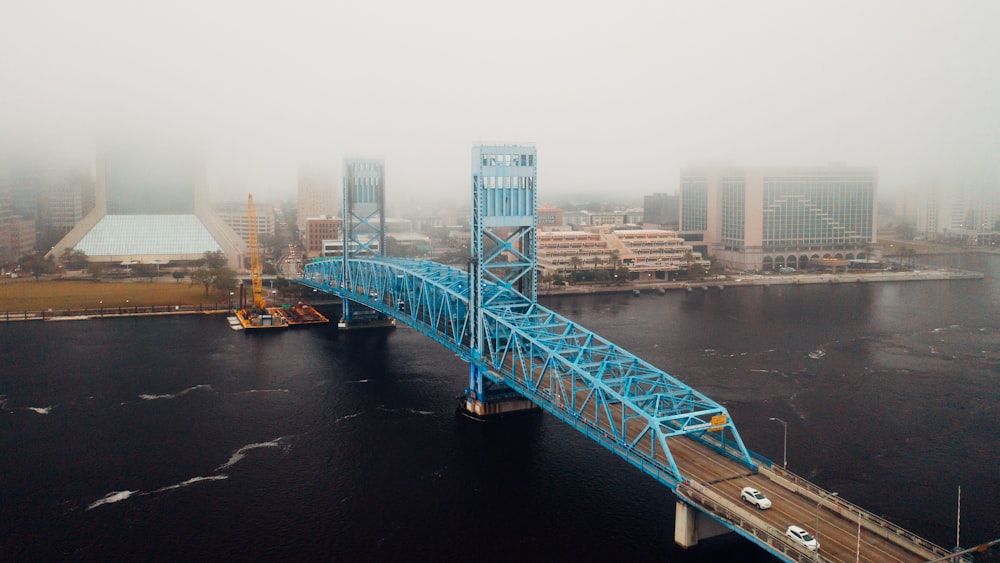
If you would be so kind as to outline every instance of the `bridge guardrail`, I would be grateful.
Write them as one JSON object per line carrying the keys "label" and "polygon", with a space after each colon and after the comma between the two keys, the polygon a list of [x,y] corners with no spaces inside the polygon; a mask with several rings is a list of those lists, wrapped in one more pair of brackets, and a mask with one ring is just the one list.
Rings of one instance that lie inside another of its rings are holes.
{"label": "bridge guardrail", "polygon": [[[849,515],[861,519],[862,527],[890,541],[897,537],[907,540],[909,544],[893,542],[910,549],[918,555],[927,559],[933,559],[949,555],[951,552],[905,529],[859,507],[852,503],[838,496],[833,496],[819,487],[805,479],[783,468],[773,465],[768,468],[760,469],[765,474],[769,472],[780,478],[792,483],[798,490],[808,492],[818,501],[822,500],[826,508],[834,510],[841,516]],[[918,549],[925,550],[921,553]]]}
{"label": "bridge guardrail", "polygon": [[733,502],[713,492],[705,486],[699,483],[690,481],[684,481],[678,484],[677,491],[678,495],[708,512],[725,520],[765,544],[774,551],[796,562],[815,562],[818,554],[804,551],[787,541],[782,531],[767,524],[755,517],[745,517]]}

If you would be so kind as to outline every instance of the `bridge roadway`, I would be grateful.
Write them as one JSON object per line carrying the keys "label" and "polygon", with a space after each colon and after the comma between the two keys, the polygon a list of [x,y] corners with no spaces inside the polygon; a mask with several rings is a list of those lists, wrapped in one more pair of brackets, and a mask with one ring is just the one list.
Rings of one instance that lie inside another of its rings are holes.
{"label": "bridge roadway", "polygon": [[[718,438],[725,433],[706,431],[717,423],[694,423],[706,417],[695,412],[679,416],[661,414],[660,403],[674,404],[670,411],[714,408],[691,390],[663,386],[666,391],[633,393],[607,379],[609,362],[625,359],[618,367],[636,366],[638,360],[560,317],[534,304],[508,305],[503,309],[490,310],[487,320],[490,346],[485,360],[489,378],[504,384],[671,488],[682,500],[778,556],[791,561],[854,561],[858,553],[858,525],[861,521],[860,560],[876,562],[926,561],[948,555],[946,551],[755,455],[753,468],[731,438],[726,443]],[[351,278],[341,279],[341,266],[334,262],[308,264],[300,283],[348,299],[397,318],[470,361],[467,274],[438,264],[394,259],[350,260]],[[819,537],[820,555],[805,550],[784,536],[787,525],[798,525]],[[743,486],[754,486],[772,500],[772,508],[761,511],[741,501],[739,494]],[[583,344],[569,351],[568,339],[562,339],[563,350],[555,350],[552,338],[572,329]],[[538,323],[539,314],[558,322]],[[654,436],[665,436],[665,449]],[[499,290],[483,285],[487,293]],[[713,415],[724,410],[702,411]],[[501,297],[512,297],[501,289]],[[620,379],[625,372],[611,375]]]}
{"label": "bridge roadway", "polygon": [[[904,530],[791,473],[776,467],[759,466],[756,471],[696,439],[685,435],[667,438],[671,453],[684,479],[677,488],[678,495],[750,536],[793,561],[820,561],[915,562],[936,559],[947,554],[943,549]],[[820,543],[819,557],[790,541],[783,533],[792,524],[800,526],[816,536]],[[582,421],[599,431],[605,440],[610,439],[612,426],[622,427],[619,411],[611,411],[612,419],[582,415]],[[772,501],[772,508],[760,510],[741,500],[740,493],[744,486],[755,487]],[[631,443],[644,428],[644,422],[632,418],[626,425],[624,442]],[[667,467],[665,452],[657,452],[655,460]],[[578,390],[579,400],[586,391]],[[861,524],[859,549],[859,516]],[[543,386],[553,383],[545,379]]]}

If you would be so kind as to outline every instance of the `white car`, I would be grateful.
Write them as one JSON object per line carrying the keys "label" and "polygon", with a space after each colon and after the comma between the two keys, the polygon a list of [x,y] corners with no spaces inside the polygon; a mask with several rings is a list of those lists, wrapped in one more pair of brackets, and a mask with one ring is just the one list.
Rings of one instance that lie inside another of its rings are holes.
{"label": "white car", "polygon": [[805,530],[803,528],[793,525],[788,527],[785,535],[789,538],[811,551],[818,551],[820,546],[818,541]]}
{"label": "white car", "polygon": [[771,501],[763,494],[754,488],[750,487],[744,487],[741,492],[741,498],[746,502],[753,505],[762,510],[767,509],[771,507]]}

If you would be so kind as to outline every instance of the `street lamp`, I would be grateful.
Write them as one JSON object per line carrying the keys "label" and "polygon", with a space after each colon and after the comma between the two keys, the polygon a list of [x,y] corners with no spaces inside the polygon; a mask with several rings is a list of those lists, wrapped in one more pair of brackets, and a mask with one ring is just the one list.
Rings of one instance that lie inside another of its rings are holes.
{"label": "street lamp", "polygon": [[[824,499],[825,498],[821,496],[817,502],[816,509],[816,521],[815,536],[818,545],[820,541],[819,525],[820,527],[819,513],[819,509]],[[838,496],[838,492],[833,492],[825,499],[829,499]]]}
{"label": "street lamp", "polygon": [[229,293],[229,299],[228,310],[232,312],[232,304],[234,293],[235,292],[231,291]]}
{"label": "street lamp", "polygon": [[787,423],[779,418],[772,417],[768,419],[771,421],[776,421],[782,424],[784,429],[783,450],[783,469],[787,469]]}

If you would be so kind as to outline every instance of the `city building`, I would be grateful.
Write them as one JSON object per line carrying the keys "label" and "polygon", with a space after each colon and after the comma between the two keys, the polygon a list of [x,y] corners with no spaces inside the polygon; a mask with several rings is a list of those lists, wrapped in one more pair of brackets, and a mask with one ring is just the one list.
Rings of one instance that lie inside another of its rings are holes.
{"label": "city building", "polygon": [[[244,241],[249,243],[249,220],[246,202],[241,205],[228,205],[216,211],[218,218],[237,234]],[[264,240],[265,237],[275,236],[275,216],[273,207],[257,203],[255,207],[255,213],[258,241]]]}
{"label": "city building", "polygon": [[542,204],[537,210],[537,224],[540,230],[549,230],[553,228],[564,226],[563,217],[563,210],[557,207]]}
{"label": "city building", "polygon": [[644,211],[640,208],[627,208],[623,213],[623,224],[628,225],[642,225],[644,221]]}
{"label": "city building", "polygon": [[22,215],[17,205],[17,198],[19,179],[10,162],[0,163],[0,268],[6,269],[25,255],[31,254],[35,251],[36,239],[36,223],[33,217]]}
{"label": "city building", "polygon": [[585,268],[596,268],[609,263],[611,254],[612,246],[599,232],[591,231],[574,230],[572,231],[544,231],[538,233],[537,248],[537,262],[539,270],[543,273],[564,273]]}
{"label": "city building", "polygon": [[677,194],[655,193],[650,195],[644,196],[643,204],[643,222],[647,224],[656,225],[669,229],[677,229],[679,226],[679,197]]}
{"label": "city building", "polygon": [[611,212],[594,212],[590,214],[590,225],[596,226],[605,225],[622,225],[626,223],[625,218],[625,213],[621,211],[613,211]]}
{"label": "city building", "polygon": [[585,227],[591,225],[591,215],[588,211],[579,210],[577,211],[563,211],[563,224],[567,226],[579,228]]}
{"label": "city building", "polygon": [[615,229],[605,226],[571,231],[547,231],[538,233],[538,267],[543,274],[556,273],[565,275],[580,270],[613,268],[616,256],[621,266],[628,269],[630,280],[669,280],[673,272],[685,270],[693,263],[698,263],[707,269],[710,264],[685,241],[672,231],[649,229]]}
{"label": "city building", "polygon": [[635,229],[631,230],[617,230],[612,233],[622,261],[628,268],[633,279],[649,280],[654,279],[667,279],[671,272],[686,270],[693,263],[700,264],[706,271],[710,266],[710,262],[673,231],[654,229]]}
{"label": "city building", "polygon": [[953,175],[946,179],[939,179],[908,187],[898,193],[896,199],[896,218],[898,222],[912,228],[912,233],[916,238],[934,241],[973,244],[982,239],[982,235],[1000,231],[1000,171],[995,175],[966,173]]}
{"label": "city building", "polygon": [[98,147],[95,207],[47,253],[57,259],[68,249],[84,251],[90,261],[118,265],[141,263],[165,264],[194,262],[203,258],[206,252],[222,251],[233,269],[242,269],[247,250],[245,242],[215,214],[209,205],[204,167],[198,155],[169,144],[131,143],[124,139],[108,139]]}
{"label": "city building", "polygon": [[702,236],[711,254],[727,268],[741,270],[776,270],[784,267],[807,268],[810,262],[826,258],[849,260],[867,258],[875,241],[877,172],[874,168],[833,165],[824,167],[721,167],[687,168],[681,171],[680,210],[680,229],[685,234]]}
{"label": "city building", "polygon": [[307,222],[310,218],[339,216],[336,188],[336,176],[332,173],[327,172],[314,167],[300,167],[298,172],[297,229],[304,244],[307,228]]}
{"label": "city building", "polygon": [[341,236],[342,219],[329,216],[310,217],[306,221],[305,238],[306,258],[310,259],[320,256],[329,256],[327,249],[327,243],[334,241],[338,243],[337,248],[339,252],[343,247]]}

